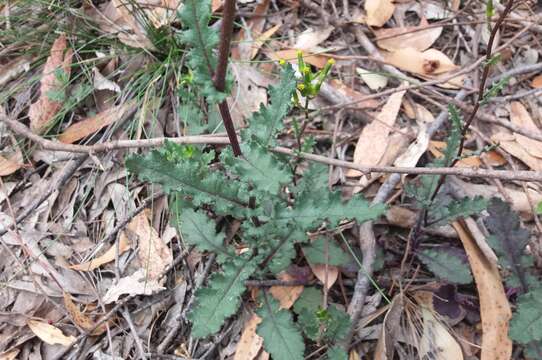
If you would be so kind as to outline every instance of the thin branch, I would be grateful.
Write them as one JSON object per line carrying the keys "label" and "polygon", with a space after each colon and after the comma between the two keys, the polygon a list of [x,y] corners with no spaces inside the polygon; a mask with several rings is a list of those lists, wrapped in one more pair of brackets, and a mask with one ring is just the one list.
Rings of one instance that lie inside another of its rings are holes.
{"label": "thin branch", "polygon": [[[303,159],[344,168],[354,169],[366,174],[373,173],[389,173],[412,174],[453,175],[477,178],[485,178],[522,181],[542,181],[542,172],[536,171],[515,171],[449,167],[445,168],[405,167],[381,166],[364,166],[351,162],[334,159],[323,156],[295,151],[284,147],[274,147],[271,151],[291,156],[297,156]],[[19,122],[5,118],[0,118],[12,131],[33,141],[43,149],[55,151],[74,152],[92,155],[101,152],[118,149],[158,147],[166,141],[182,144],[229,144],[228,139],[224,137],[191,136],[170,138],[158,138],[143,140],[129,140],[117,141],[93,145],[80,145],[64,144],[45,139],[32,133],[26,126]]]}

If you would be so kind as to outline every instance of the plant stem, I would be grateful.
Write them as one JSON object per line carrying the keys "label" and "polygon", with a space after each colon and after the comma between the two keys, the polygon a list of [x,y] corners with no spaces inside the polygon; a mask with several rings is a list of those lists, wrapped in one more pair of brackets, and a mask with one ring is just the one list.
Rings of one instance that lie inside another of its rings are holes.
{"label": "plant stem", "polygon": [[[227,67],[229,58],[231,40],[233,29],[233,24],[235,16],[236,2],[235,0],[226,0],[224,4],[219,48],[218,61],[217,67],[213,77],[213,81],[216,89],[221,92],[225,91]],[[229,139],[231,144],[234,155],[238,156],[242,155],[241,149],[238,141],[230,111],[226,100],[223,100],[219,105],[219,110]]]}

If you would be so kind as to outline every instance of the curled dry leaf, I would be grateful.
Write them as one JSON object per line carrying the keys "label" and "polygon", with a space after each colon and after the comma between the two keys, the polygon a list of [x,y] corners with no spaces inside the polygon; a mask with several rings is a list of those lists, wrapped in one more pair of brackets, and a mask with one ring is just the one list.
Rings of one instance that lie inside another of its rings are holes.
{"label": "curled dry leaf", "polygon": [[511,155],[519,159],[533,170],[540,171],[542,170],[542,159],[531,155],[522,144],[518,143],[516,135],[501,132],[494,135],[490,138],[495,142],[498,143],[501,148]]}
{"label": "curled dry leaf", "polygon": [[145,271],[145,277],[154,280],[158,279],[164,269],[173,261],[173,257],[171,251],[158,235],[157,231],[152,227],[148,219],[146,210],[137,215],[127,226],[125,231],[129,239],[134,238],[138,239],[138,243],[139,247],[138,256],[142,267]]}
{"label": "curled dry leaf", "polygon": [[[95,259],[82,263],[70,266],[70,269],[81,271],[92,271],[97,268],[104,264],[108,263],[116,259],[115,257],[117,245],[113,244],[107,251],[100,256]],[[123,231],[119,238],[119,242],[118,249],[119,255],[131,248],[130,243],[127,237]]]}
{"label": "curled dry leaf", "polygon": [[68,127],[63,133],[59,135],[58,139],[60,142],[70,144],[82,139],[89,135],[94,133],[104,127],[121,120],[135,109],[135,102],[131,101],[121,105],[117,106],[101,112],[94,116],[82,120]]}
{"label": "curled dry leaf", "polygon": [[374,71],[370,71],[360,67],[357,67],[356,70],[357,73],[365,83],[371,90],[378,90],[382,88],[386,87],[388,79],[389,78]]}
{"label": "curled dry leaf", "polygon": [[300,50],[312,50],[328,38],[334,29],[333,25],[328,27],[318,28],[317,29],[309,28],[302,32],[298,37],[295,43],[294,48]]}
{"label": "curled dry leaf", "polygon": [[145,25],[140,19],[149,19],[151,24],[156,28],[169,24],[175,17],[176,11],[180,5],[180,1],[176,0],[151,0],[135,4],[121,0],[111,0],[103,5],[99,10],[91,9],[86,14],[97,23],[102,31],[115,36],[123,43],[131,47],[152,50],[156,49],[153,44],[149,39]]}
{"label": "curled dry leaf", "polygon": [[391,17],[395,9],[395,6],[391,0],[366,0],[365,3],[364,8],[366,12],[366,21],[367,25],[371,26],[380,27],[384,25]]}
{"label": "curled dry leaf", "polygon": [[[436,49],[429,49],[423,52],[410,48],[405,48],[396,51],[385,53],[384,56],[386,62],[402,70],[413,73],[425,79],[436,80],[445,76],[448,76],[450,72],[458,69],[458,66],[453,63],[448,56]],[[438,86],[448,88],[458,88],[462,86],[464,77],[463,75],[459,75]]]}
{"label": "curled dry leaf", "polygon": [[419,349],[420,357],[423,358],[438,360],[450,360],[448,359],[460,360],[464,359],[462,350],[460,345],[454,337],[450,333],[443,323],[435,315],[436,312],[433,309],[433,292],[422,291],[415,294],[417,302],[420,305],[419,310],[421,313],[422,324],[423,330],[421,338],[419,341]]}
{"label": "curled dry leaf", "polygon": [[322,284],[326,284],[327,279],[327,290],[329,290],[334,284],[337,281],[339,273],[339,267],[335,266],[328,265],[326,270],[326,264],[313,264],[309,263],[310,268],[315,276]]}
{"label": "curled dry leaf", "polygon": [[374,31],[377,44],[381,48],[390,51],[395,51],[407,48],[412,48],[418,51],[423,51],[429,49],[434,42],[438,39],[442,32],[443,28],[441,27],[430,27],[426,19],[422,18],[419,25],[415,26],[388,28],[390,29],[382,29]]}
{"label": "curled dry leaf", "polygon": [[144,269],[140,269],[129,276],[121,278],[118,283],[109,288],[103,298],[104,303],[108,304],[117,301],[121,295],[151,295],[165,289],[157,280],[147,277]]}
{"label": "curled dry leaf", "polygon": [[96,67],[93,67],[93,71],[94,77],[93,82],[93,86],[95,90],[108,90],[114,92],[119,93],[122,91],[121,90],[120,86],[116,83],[108,79],[104,76],[101,73]]}
{"label": "curled dry leaf", "polygon": [[[400,91],[391,95],[375,119],[363,128],[357,142],[354,154],[354,158],[353,162],[358,165],[371,166],[379,164],[388,146],[389,140],[389,136],[394,126],[402,101],[405,91]],[[351,169],[345,174],[350,177],[355,177],[363,175],[359,171]]]}
{"label": "curled dry leaf", "polygon": [[508,336],[509,322],[511,315],[511,311],[497,266],[493,263],[487,260],[480,249],[479,249],[471,235],[460,222],[455,221],[452,225],[457,232],[460,239],[466,252],[477,287],[480,304],[480,310],[482,325],[482,341],[481,356],[480,360],[510,360],[512,352],[512,343]]}
{"label": "curled dry leaf", "polygon": [[65,77],[68,78],[71,72],[71,67],[73,52],[71,48],[67,48],[67,39],[65,34],[61,34],[54,42],[51,48],[49,56],[45,64],[42,77],[40,83],[40,96],[37,102],[31,104],[29,111],[30,125],[31,131],[39,135],[47,130],[56,115],[62,107],[62,101],[54,100],[50,98],[52,92],[65,92],[64,85],[58,77],[58,71],[62,71]]}
{"label": "curled dry leaf", "polygon": [[105,323],[103,323],[97,327],[95,323],[91,319],[85,315],[80,311],[78,306],[72,301],[70,294],[63,292],[64,305],[71,319],[75,324],[88,333],[93,336],[98,336],[105,332],[107,328]]}
{"label": "curled dry leaf", "polygon": [[31,331],[39,338],[46,343],[50,345],[54,345],[58,344],[64,346],[69,346],[73,344],[77,339],[73,336],[68,336],[64,335],[62,331],[58,328],[54,326],[44,322],[35,320],[28,320],[27,324]]}

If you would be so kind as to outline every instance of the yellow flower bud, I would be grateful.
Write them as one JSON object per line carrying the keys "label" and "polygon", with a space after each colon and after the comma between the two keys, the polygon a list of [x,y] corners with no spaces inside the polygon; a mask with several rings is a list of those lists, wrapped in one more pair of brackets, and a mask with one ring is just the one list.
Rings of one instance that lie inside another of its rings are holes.
{"label": "yellow flower bud", "polygon": [[301,83],[297,85],[298,90],[303,91],[305,89],[305,85],[302,83]]}
{"label": "yellow flower bud", "polygon": [[329,59],[328,59],[327,63],[330,65],[334,65],[336,61],[332,58],[331,58]]}
{"label": "yellow flower bud", "polygon": [[280,65],[283,66],[287,63],[286,62],[284,59],[280,59],[279,62]]}

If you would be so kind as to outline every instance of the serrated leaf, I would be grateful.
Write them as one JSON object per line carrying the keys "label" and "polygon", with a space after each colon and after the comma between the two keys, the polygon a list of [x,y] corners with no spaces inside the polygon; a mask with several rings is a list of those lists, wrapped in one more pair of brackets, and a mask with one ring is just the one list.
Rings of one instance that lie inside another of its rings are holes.
{"label": "serrated leaf", "polygon": [[454,248],[439,248],[438,250],[428,249],[417,254],[419,258],[429,269],[432,272],[440,278],[453,283],[462,284],[468,284],[472,283],[472,277],[465,254],[461,252],[461,250]]}
{"label": "serrated leaf", "polygon": [[[303,252],[308,261],[312,264],[326,264],[326,238],[320,236],[318,239],[303,247]],[[343,266],[348,264],[354,260],[351,255],[343,250],[333,239],[327,239],[327,264],[335,266]]]}
{"label": "serrated leaf", "polygon": [[383,214],[385,210],[385,205],[381,204],[371,205],[359,195],[344,203],[339,192],[330,192],[326,191],[325,193],[319,192],[312,193],[308,196],[300,197],[296,202],[293,208],[279,209],[277,216],[277,220],[288,221],[293,221],[304,230],[311,230],[319,226],[326,220],[330,227],[336,227],[340,221],[355,219],[359,224],[369,220],[374,220]]}
{"label": "serrated leaf", "polygon": [[234,157],[230,151],[224,152],[223,158],[224,162],[228,167],[231,170],[241,178],[250,183],[256,190],[270,193],[276,196],[280,191],[282,186],[291,182],[292,176],[291,171],[287,169],[284,163],[280,163],[271,152],[257,143],[242,144],[242,149],[243,157]]}
{"label": "serrated leaf", "polygon": [[526,344],[533,341],[538,341],[542,340],[542,286],[518,297],[517,309],[510,323],[510,329],[509,334],[511,339],[523,344]]}
{"label": "serrated leaf", "polygon": [[240,303],[241,296],[246,289],[245,282],[256,269],[258,259],[248,259],[245,257],[238,257],[224,263],[222,272],[215,273],[211,276],[207,287],[200,289],[196,292],[196,304],[193,310],[189,315],[189,319],[193,325],[191,335],[196,338],[205,337],[218,331],[226,319],[237,311]]}
{"label": "serrated leaf", "polygon": [[257,310],[257,314],[262,318],[262,322],[258,326],[256,333],[264,339],[264,349],[271,354],[274,360],[303,360],[304,356],[304,342],[299,330],[294,324],[291,313],[287,310],[283,309],[281,311],[278,301],[271,296],[264,294],[262,301],[262,306]]}
{"label": "serrated leaf", "polygon": [[300,296],[295,303],[293,308],[296,313],[299,314],[304,310],[307,310],[312,312],[316,312],[322,303],[322,291],[314,287],[306,287],[303,292]]}
{"label": "serrated leaf", "polygon": [[432,224],[443,225],[451,222],[460,217],[466,217],[480,213],[487,208],[488,201],[479,195],[473,198],[466,197],[460,200],[454,200],[446,205],[435,205],[431,212],[432,218],[436,218],[437,220],[431,222]]}
{"label": "serrated leaf", "polygon": [[217,31],[209,26],[211,15],[211,0],[185,0],[179,15],[182,23],[185,28],[181,33],[181,42],[191,47],[187,58],[194,75],[193,82],[200,86],[204,95],[210,103],[217,103],[225,99],[226,94],[217,91],[212,80],[217,61],[213,51],[216,47],[219,40]]}
{"label": "serrated leaf", "polygon": [[171,205],[172,220],[182,235],[183,241],[190,245],[194,245],[200,251],[209,251],[220,256],[234,256],[233,252],[228,251],[224,245],[225,234],[221,232],[217,233],[215,229],[216,224],[204,214],[196,211],[190,208],[181,207],[180,201],[174,201]]}
{"label": "serrated leaf", "polygon": [[186,159],[182,161],[169,161],[166,146],[166,150],[159,151],[155,150],[146,155],[138,155],[132,156],[126,160],[126,167],[130,172],[138,175],[139,179],[162,185],[165,192],[169,193],[175,191],[192,197],[192,201],[195,206],[206,204],[213,204],[217,213],[242,216],[248,204],[249,191],[244,184],[230,180],[218,171],[209,172],[206,164],[196,159]]}
{"label": "serrated leaf", "polygon": [[244,141],[254,140],[265,147],[270,145],[274,145],[274,138],[277,132],[283,128],[282,122],[284,118],[288,113],[292,106],[292,97],[296,88],[296,79],[291,65],[287,65],[281,72],[280,81],[276,86],[270,86],[269,91],[271,104],[267,106],[260,105],[260,110],[254,114],[249,122],[251,124],[242,133],[242,137]]}
{"label": "serrated leaf", "polygon": [[500,264],[512,274],[507,279],[507,283],[512,286],[523,286],[525,291],[529,281],[529,275],[527,269],[532,266],[533,260],[531,256],[524,254],[524,250],[529,242],[530,236],[529,231],[521,227],[519,217],[511,208],[507,203],[497,198],[492,198],[487,208],[489,215],[484,221],[489,232],[488,243],[496,253]]}
{"label": "serrated leaf", "polygon": [[346,351],[341,348],[337,346],[336,346],[329,348],[326,353],[327,360],[348,360],[348,355]]}

